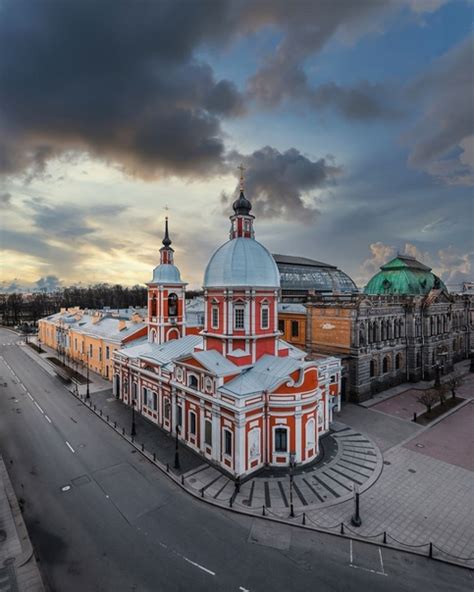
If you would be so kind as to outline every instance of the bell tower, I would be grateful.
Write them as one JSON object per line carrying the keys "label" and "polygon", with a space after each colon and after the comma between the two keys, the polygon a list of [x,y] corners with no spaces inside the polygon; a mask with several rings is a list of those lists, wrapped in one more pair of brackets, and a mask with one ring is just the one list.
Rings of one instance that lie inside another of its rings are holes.
{"label": "bell tower", "polygon": [[185,291],[186,283],[181,280],[180,271],[174,264],[174,250],[171,246],[172,242],[169,236],[168,223],[168,216],[165,221],[165,233],[160,250],[160,264],[154,269],[152,280],[147,283],[148,291],[148,313],[147,317],[148,331],[148,342],[160,344],[170,340],[185,336]]}

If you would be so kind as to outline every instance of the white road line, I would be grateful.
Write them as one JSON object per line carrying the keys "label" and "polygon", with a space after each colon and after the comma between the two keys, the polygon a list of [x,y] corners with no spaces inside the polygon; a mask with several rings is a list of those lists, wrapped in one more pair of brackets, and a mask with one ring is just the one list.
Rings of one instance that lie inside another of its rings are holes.
{"label": "white road line", "polygon": [[45,414],[45,419],[50,423],[52,423],[51,419],[46,415]]}
{"label": "white road line", "polygon": [[182,556],[184,560],[198,568],[207,573],[213,576],[217,575],[212,571],[191,560],[184,556]]}
{"label": "white road line", "polygon": [[369,569],[361,566],[353,565],[355,564],[350,564],[350,567],[356,569],[358,569],[371,573],[384,576],[387,576],[387,573],[378,571],[377,570]]}
{"label": "white road line", "polygon": [[34,401],[34,399],[30,393],[28,391],[27,393],[29,398],[33,401]]}
{"label": "white road line", "polygon": [[35,400],[34,403],[42,414],[44,414],[44,412],[42,408],[40,406]]}
{"label": "white road line", "polygon": [[75,451],[68,441],[66,441],[66,444],[73,454],[74,452],[75,454]]}
{"label": "white road line", "polygon": [[26,393],[27,389],[23,384],[20,384],[21,387]]}
{"label": "white road line", "polygon": [[249,590],[241,586],[239,586],[239,590],[243,592],[250,592]]}
{"label": "white road line", "polygon": [[384,568],[382,556],[381,548],[379,548],[379,552],[381,568],[381,572],[384,573]]}
{"label": "white road line", "polygon": [[350,562],[351,566],[353,562],[353,552],[352,539],[350,539]]}

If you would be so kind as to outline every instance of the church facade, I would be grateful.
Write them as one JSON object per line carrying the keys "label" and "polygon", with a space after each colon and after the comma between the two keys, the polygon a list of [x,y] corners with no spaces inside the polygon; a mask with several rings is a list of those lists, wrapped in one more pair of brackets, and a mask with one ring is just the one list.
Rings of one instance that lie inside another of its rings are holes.
{"label": "church facade", "polygon": [[307,361],[305,352],[282,340],[278,325],[278,305],[280,290],[280,275],[273,257],[265,247],[255,240],[251,207],[241,186],[240,197],[234,202],[229,240],[216,250],[208,263],[204,276],[204,330],[187,332],[184,300],[186,287],[175,264],[167,222],[158,265],[148,286],[148,340],[114,353],[114,395],[143,415],[206,459],[236,478],[244,477],[265,467],[287,466],[290,462],[302,465],[313,462],[319,454],[319,438],[328,431],[333,411],[340,409],[341,362],[336,356],[317,356]]}

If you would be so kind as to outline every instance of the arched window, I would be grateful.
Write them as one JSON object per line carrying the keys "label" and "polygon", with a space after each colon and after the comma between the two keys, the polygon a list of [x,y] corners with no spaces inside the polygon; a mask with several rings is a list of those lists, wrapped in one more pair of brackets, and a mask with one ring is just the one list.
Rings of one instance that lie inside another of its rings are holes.
{"label": "arched window", "polygon": [[359,346],[363,347],[364,345],[365,347],[365,328],[362,324],[360,327],[359,336]]}
{"label": "arched window", "polygon": [[280,427],[275,429],[274,435],[275,441],[275,447],[274,445],[275,452],[288,452],[288,429],[285,427]]}
{"label": "arched window", "polygon": [[390,368],[390,360],[388,356],[385,356],[383,359],[383,372],[384,374],[388,372]]}
{"label": "arched window", "polygon": [[156,341],[156,333],[154,329],[153,328],[150,332],[150,340],[148,340],[152,343],[155,343]]}
{"label": "arched window", "polygon": [[376,361],[372,360],[370,362],[370,376],[372,379],[375,375],[375,362]]}
{"label": "arched window", "polygon": [[192,388],[197,389],[198,387],[198,380],[196,376],[191,374],[188,378],[188,386],[190,386]]}
{"label": "arched window", "polygon": [[150,316],[153,317],[157,316],[157,301],[156,294],[153,294],[150,300]]}
{"label": "arched window", "polygon": [[397,370],[401,368],[402,364],[402,356],[399,352],[396,356],[395,361],[395,367]]}
{"label": "arched window", "polygon": [[169,317],[173,317],[177,316],[178,312],[178,297],[175,293],[171,293],[168,297],[168,315]]}

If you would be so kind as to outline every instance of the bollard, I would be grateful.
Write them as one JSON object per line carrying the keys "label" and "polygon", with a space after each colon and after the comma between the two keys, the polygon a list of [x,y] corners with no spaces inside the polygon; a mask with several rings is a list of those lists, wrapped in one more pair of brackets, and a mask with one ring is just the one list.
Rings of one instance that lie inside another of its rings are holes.
{"label": "bollard", "polygon": [[117,423],[118,422],[114,421],[114,426],[115,430],[117,427]]}
{"label": "bollard", "polygon": [[142,442],[141,447],[142,453],[144,450],[144,445]]}
{"label": "bollard", "polygon": [[166,470],[169,474],[170,469],[169,464],[168,462],[166,465]]}
{"label": "bollard", "polygon": [[429,557],[432,558],[433,558],[433,546],[432,542],[430,542],[429,551]]}
{"label": "bollard", "polygon": [[383,536],[383,544],[387,544],[387,538],[386,531],[384,531]]}
{"label": "bollard", "polygon": [[232,508],[233,503],[232,496],[229,500],[229,507]]}
{"label": "bollard", "polygon": [[100,409],[100,415],[102,418],[103,413],[102,415],[102,409]]}
{"label": "bollard", "polygon": [[413,417],[413,422],[415,422],[416,424],[417,420],[417,414],[418,413],[414,412]]}
{"label": "bollard", "polygon": [[341,522],[340,533],[340,534],[344,534],[344,526],[343,522]]}
{"label": "bollard", "polygon": [[[156,461],[156,454],[157,453],[153,452],[153,461]],[[168,471],[168,466],[167,469]]]}
{"label": "bollard", "polygon": [[267,515],[265,513],[265,505],[263,505],[262,508],[262,514],[263,516]]}
{"label": "bollard", "polygon": [[303,513],[302,524],[305,525],[306,523],[306,518],[305,513]]}
{"label": "bollard", "polygon": [[125,430],[126,429],[122,428],[122,435],[125,435]]}
{"label": "bollard", "polygon": [[183,486],[185,482],[184,479],[184,475],[181,476],[181,482]]}
{"label": "bollard", "polygon": [[204,498],[204,488],[201,488],[201,497]]}
{"label": "bollard", "polygon": [[106,415],[106,421],[109,422],[109,415]]}

